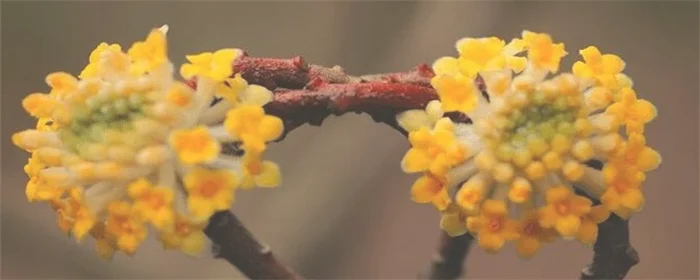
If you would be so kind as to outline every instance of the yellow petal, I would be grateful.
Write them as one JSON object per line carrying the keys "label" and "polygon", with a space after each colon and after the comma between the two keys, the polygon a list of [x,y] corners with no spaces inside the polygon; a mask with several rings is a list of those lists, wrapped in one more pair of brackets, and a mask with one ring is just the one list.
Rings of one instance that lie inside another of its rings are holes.
{"label": "yellow petal", "polygon": [[258,85],[250,85],[241,93],[240,98],[243,103],[250,104],[258,106],[262,106],[273,100],[273,96],[272,92],[266,88]]}
{"label": "yellow petal", "polygon": [[615,73],[615,74],[620,72],[625,68],[625,64],[624,62],[619,56],[610,54],[604,54],[606,55],[602,55],[602,59],[603,71],[606,73]]}
{"label": "yellow petal", "polygon": [[415,148],[412,148],[406,153],[402,160],[401,165],[403,171],[407,173],[411,173],[420,172],[427,170],[430,165],[431,161],[430,157],[424,150],[420,150]]}
{"label": "yellow petal", "polygon": [[603,194],[601,197],[601,202],[609,209],[614,211],[615,210],[621,207],[621,197],[619,193],[615,190],[612,188],[608,188]]}
{"label": "yellow petal", "polygon": [[591,245],[596,242],[598,232],[598,228],[597,224],[589,220],[585,220],[581,222],[577,236],[578,240],[587,245]]}
{"label": "yellow petal", "polygon": [[464,221],[460,219],[458,213],[446,213],[441,216],[440,224],[440,228],[445,231],[448,235],[453,237],[462,235],[466,233],[466,229]]}
{"label": "yellow petal", "polygon": [[629,188],[625,193],[621,194],[621,205],[626,208],[628,208],[633,211],[638,211],[643,207],[644,203],[644,197],[640,189],[636,188]]}
{"label": "yellow petal", "polygon": [[430,118],[426,112],[422,110],[409,110],[401,113],[397,115],[397,122],[402,128],[408,132],[418,131],[421,128],[430,128],[431,124]]}
{"label": "yellow petal", "polygon": [[[198,67],[192,64],[183,64],[180,69],[180,74],[183,78],[188,79],[190,79],[198,74]],[[83,72],[87,71],[87,67],[85,71]],[[82,73],[81,76],[83,75]]]}
{"label": "yellow petal", "polygon": [[592,201],[585,197],[578,195],[574,195],[571,199],[571,211],[575,214],[580,216],[581,215],[588,213],[591,209]]}
{"label": "yellow petal", "polygon": [[182,243],[180,247],[181,251],[187,254],[192,256],[200,254],[204,248],[205,238],[204,234],[201,232],[194,232],[182,240]]}
{"label": "yellow petal", "polygon": [[662,159],[659,153],[651,148],[645,147],[640,153],[637,160],[637,166],[641,171],[646,172],[656,169],[661,163]]}
{"label": "yellow petal", "polygon": [[449,206],[451,202],[451,198],[444,187],[437,195],[433,200],[432,203],[437,209],[439,211],[445,211]]}
{"label": "yellow petal", "polygon": [[478,244],[488,252],[497,252],[503,247],[505,243],[505,239],[500,236],[496,234],[492,234],[485,231],[480,231],[477,237],[478,239]]}
{"label": "yellow petal", "polygon": [[555,227],[560,234],[565,237],[571,237],[575,235],[578,231],[580,227],[581,222],[580,217],[573,215],[566,215],[568,216],[558,217]]}
{"label": "yellow petal", "polygon": [[577,76],[579,77],[586,78],[590,78],[594,76],[594,74],[590,67],[583,62],[579,61],[578,61],[573,64],[572,69],[572,73]]}
{"label": "yellow petal", "polygon": [[266,141],[273,141],[278,139],[282,134],[284,130],[284,126],[282,120],[278,117],[266,115],[261,120],[259,126],[260,133],[262,138]]}
{"label": "yellow petal", "polygon": [[530,258],[536,254],[539,249],[541,245],[540,241],[534,237],[521,237],[516,243],[516,251],[519,257],[524,258]]}
{"label": "yellow petal", "polygon": [[111,259],[116,251],[116,249],[112,243],[107,240],[101,239],[97,240],[96,239],[95,247],[96,245],[96,250],[99,256],[107,260]]}
{"label": "yellow petal", "polygon": [[443,57],[438,59],[433,63],[432,68],[436,75],[449,74],[459,73],[459,63],[457,59],[453,57]]}
{"label": "yellow petal", "polygon": [[273,162],[269,161],[262,161],[262,170],[260,174],[256,177],[255,182],[257,186],[264,187],[275,187],[280,185],[281,181],[281,174],[278,165]]}
{"label": "yellow petal", "polygon": [[545,196],[547,204],[552,204],[563,201],[567,199],[571,196],[572,196],[572,192],[568,187],[562,186],[557,186],[551,188],[547,190]]}
{"label": "yellow petal", "polygon": [[486,200],[482,205],[482,210],[484,215],[489,216],[506,216],[507,214],[507,208],[505,202],[500,200]]}
{"label": "yellow petal", "polygon": [[481,231],[484,227],[485,223],[484,219],[481,217],[467,217],[466,221],[466,225],[468,230],[474,233]]}
{"label": "yellow petal", "polygon": [[542,227],[547,228],[551,228],[555,226],[558,218],[558,213],[557,215],[556,211],[552,205],[548,205],[540,209],[540,218],[539,223]]}
{"label": "yellow petal", "polygon": [[598,224],[603,222],[608,219],[610,215],[610,211],[603,205],[597,205],[593,207],[592,207],[590,212],[588,216],[594,223]]}
{"label": "yellow petal", "polygon": [[413,200],[419,203],[429,203],[433,201],[443,188],[443,184],[439,181],[431,177],[427,176],[422,176],[414,183],[411,189],[411,194]]}
{"label": "yellow petal", "polygon": [[206,64],[211,62],[214,53],[208,52],[198,54],[194,55],[187,55],[186,58],[188,61],[194,64]]}

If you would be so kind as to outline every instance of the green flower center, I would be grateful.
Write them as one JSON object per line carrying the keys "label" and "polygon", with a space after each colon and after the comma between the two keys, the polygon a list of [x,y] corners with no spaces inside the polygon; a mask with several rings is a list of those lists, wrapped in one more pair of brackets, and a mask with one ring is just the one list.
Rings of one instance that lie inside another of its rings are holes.
{"label": "green flower center", "polygon": [[528,142],[534,139],[541,140],[548,142],[558,134],[562,134],[567,136],[571,136],[576,132],[574,124],[581,106],[570,101],[568,96],[559,96],[551,100],[547,99],[544,93],[537,92],[533,95],[530,103],[522,107],[511,111],[505,116],[508,121],[505,126],[505,131],[502,136],[502,143],[506,143],[514,148],[518,148],[527,146]]}
{"label": "green flower center", "polygon": [[143,95],[137,94],[126,96],[114,94],[109,95],[99,94],[87,99],[85,103],[73,108],[74,117],[71,124],[60,131],[61,139],[74,151],[79,151],[83,145],[91,143],[101,143],[105,141],[105,137],[108,133],[115,132],[123,133],[133,130],[134,126],[134,121],[145,117],[145,110],[152,102],[148,101]]}

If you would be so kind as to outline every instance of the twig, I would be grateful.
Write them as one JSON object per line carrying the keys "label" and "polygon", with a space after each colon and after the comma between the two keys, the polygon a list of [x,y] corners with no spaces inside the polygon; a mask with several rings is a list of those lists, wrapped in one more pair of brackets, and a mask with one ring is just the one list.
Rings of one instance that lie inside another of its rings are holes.
{"label": "twig", "polygon": [[631,245],[629,239],[629,229],[628,222],[615,215],[611,215],[609,219],[599,225],[599,234],[594,247],[594,255],[592,263],[583,269],[581,273],[581,279],[624,279],[627,274],[632,267],[639,263],[639,257],[636,251]]}
{"label": "twig", "polygon": [[215,248],[215,257],[224,259],[239,269],[243,274],[252,279],[303,279],[278,260],[273,254],[269,248],[259,243],[232,212],[225,211],[214,214],[205,230],[206,235],[213,241]]}
{"label": "twig", "polygon": [[[320,125],[325,118],[331,115],[340,115],[348,112],[367,113],[376,121],[388,124],[402,133],[407,134],[396,124],[395,113],[410,109],[422,109],[429,101],[438,98],[429,82],[435,74],[423,63],[411,71],[358,77],[347,75],[341,67],[330,68],[306,64],[300,56],[290,59],[256,58],[245,55],[235,61],[233,67],[235,73],[240,73],[249,83],[261,85],[274,91],[274,100],[265,106],[266,112],[280,117],[285,123],[285,135],[295,128],[305,124]],[[278,261],[272,254],[255,240],[231,212],[221,212],[212,217],[206,233],[219,247],[219,256],[238,268],[249,277],[256,279],[275,278],[296,279],[301,278]],[[599,225],[599,237],[594,247],[595,255],[592,264],[582,272],[581,279],[622,279],[633,265],[639,262],[636,253],[629,243],[628,223],[613,214],[610,219]],[[463,263],[472,239],[470,235],[452,238],[443,235],[439,251],[440,257],[434,260],[429,277],[433,279],[454,279],[461,276]],[[469,118],[462,114],[448,113],[449,117],[458,122],[470,122]],[[196,81],[189,81],[192,87],[196,86]]]}
{"label": "twig", "polygon": [[433,259],[428,277],[428,279],[456,279],[463,275],[464,262],[466,258],[469,249],[473,240],[473,236],[469,234],[465,234],[457,237],[451,237],[445,233],[442,232],[438,254]]}

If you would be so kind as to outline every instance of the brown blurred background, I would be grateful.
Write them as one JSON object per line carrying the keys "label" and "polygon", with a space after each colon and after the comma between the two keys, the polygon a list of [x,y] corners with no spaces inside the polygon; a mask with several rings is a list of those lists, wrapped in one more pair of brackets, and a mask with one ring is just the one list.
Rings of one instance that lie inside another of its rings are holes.
{"label": "brown blurred background", "polygon": [[[629,63],[626,72],[634,79],[639,96],[653,101],[661,113],[648,128],[648,143],[658,149],[665,159],[660,169],[650,174],[646,183],[647,207],[631,221],[632,241],[641,255],[641,263],[632,270],[628,279],[651,278],[698,279],[698,8],[698,2],[403,2],[368,2],[356,3],[310,2],[210,3],[180,2],[3,2],[2,9],[2,278],[241,278],[240,274],[226,263],[209,257],[189,258],[177,253],[164,252],[152,239],[131,259],[119,254],[111,263],[99,260],[90,243],[79,246],[58,232],[52,211],[46,205],[26,203],[23,190],[26,178],[22,171],[27,155],[10,145],[10,133],[32,126],[32,120],[21,110],[20,101],[27,93],[48,90],[43,83],[44,75],[60,69],[78,74],[92,49],[103,40],[128,45],[145,36],[150,29],[166,23],[170,25],[170,56],[178,66],[186,54],[233,46],[245,49],[253,56],[288,57],[301,54],[310,62],[331,66],[338,64],[355,74],[405,70],[444,55],[454,55],[453,43],[461,37],[494,35],[506,38],[518,37],[522,29],[551,33],[557,41],[565,42],[570,55],[565,61],[566,70],[577,57],[577,50],[590,45],[618,54]],[[429,206],[415,204],[409,200],[409,187],[414,177],[403,174],[398,164],[408,145],[401,135],[363,115],[350,115],[328,118],[321,128],[305,126],[293,132],[285,141],[272,147],[270,156],[282,166],[284,185],[275,190],[256,190],[242,195],[233,209],[257,236],[268,243],[277,254],[302,274],[311,278],[413,278],[426,269],[438,241],[438,214]],[[591,258],[591,250],[575,242],[560,242],[546,247],[533,261],[519,261],[511,247],[495,256],[474,248],[467,261],[469,278],[575,278]]]}

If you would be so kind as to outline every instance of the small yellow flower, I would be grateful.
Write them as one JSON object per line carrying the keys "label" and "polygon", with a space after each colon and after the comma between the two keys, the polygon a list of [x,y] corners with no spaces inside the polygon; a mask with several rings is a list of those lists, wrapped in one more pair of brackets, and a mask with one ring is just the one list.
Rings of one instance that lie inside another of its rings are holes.
{"label": "small yellow flower", "polygon": [[23,108],[32,116],[36,118],[50,118],[56,109],[60,104],[53,98],[46,94],[40,93],[32,93],[23,99],[22,104]]}
{"label": "small yellow flower", "polygon": [[565,186],[555,186],[547,190],[545,196],[547,205],[540,209],[540,225],[546,228],[554,228],[564,237],[574,237],[579,230],[581,222],[580,218],[591,211],[592,202],[585,197],[574,194],[570,188]]}
{"label": "small yellow flower", "polygon": [[62,229],[69,224],[72,233],[76,240],[81,241],[97,221],[94,214],[87,208],[85,204],[83,192],[81,188],[71,188],[68,193],[68,197],[63,207],[59,207],[57,211],[60,210],[59,225],[63,223]]}
{"label": "small yellow flower", "polygon": [[204,249],[205,235],[203,231],[206,226],[206,222],[197,223],[189,220],[184,216],[180,215],[176,215],[173,231],[165,231],[160,233],[159,238],[165,249],[178,249],[189,255],[197,255]]}
{"label": "small yellow flower", "polygon": [[408,110],[397,115],[397,122],[403,129],[410,133],[418,130],[422,128],[426,128],[429,129],[433,127],[437,121],[443,118],[444,114],[440,100],[433,100],[427,104],[425,110]]}
{"label": "small yellow flower", "polygon": [[459,208],[453,205],[450,206],[452,207],[448,207],[441,213],[440,228],[448,234],[448,235],[453,237],[462,235],[467,232],[465,219],[467,218],[461,213]]}
{"label": "small yellow flower", "polygon": [[633,133],[629,135],[628,141],[621,145],[617,151],[617,152],[610,160],[613,164],[610,165],[611,168],[624,167],[630,167],[643,172],[648,172],[657,168],[661,163],[662,159],[659,153],[646,145],[646,139],[644,135],[637,133]]}
{"label": "small yellow flower", "polygon": [[478,216],[470,217],[467,218],[467,228],[472,232],[477,233],[478,244],[489,252],[497,252],[504,246],[505,242],[517,239],[519,235],[517,228],[517,223],[508,217],[508,210],[504,201],[496,200],[487,200],[481,205],[481,210]]}
{"label": "small yellow flower", "polygon": [[55,186],[48,184],[43,180],[39,177],[32,177],[27,184],[25,192],[29,202],[38,201],[48,201],[60,198],[64,194],[66,190],[65,188]]}
{"label": "small yellow flower", "polygon": [[481,94],[471,78],[461,75],[462,74],[450,75],[444,75],[436,76],[431,79],[431,84],[435,89],[442,103],[444,111],[448,112],[457,111],[465,113],[469,113],[474,110],[477,105],[478,99],[477,94]]}
{"label": "small yellow flower", "polygon": [[444,211],[453,204],[447,188],[443,188],[434,199],[433,198],[432,205],[439,211]]}
{"label": "small yellow flower", "polygon": [[586,62],[578,61],[573,64],[572,71],[574,75],[584,78],[588,78],[595,79],[596,83],[610,89],[616,89],[618,82],[618,75],[625,69],[625,63],[619,56],[612,54],[603,54],[594,46],[590,46],[578,52]]}
{"label": "small yellow flower", "polygon": [[[144,41],[135,42],[128,51],[128,55],[132,59],[131,72],[134,75],[142,75],[147,72],[151,71],[168,61],[167,54],[167,47],[165,33],[163,29],[153,29]],[[165,27],[167,31],[167,26],[165,26]]]}
{"label": "small yellow flower", "polygon": [[56,131],[59,127],[58,123],[49,118],[40,118],[37,122],[36,130],[41,131],[47,132],[50,131]]}
{"label": "small yellow flower", "polygon": [[147,233],[147,229],[133,207],[127,201],[116,201],[109,204],[107,209],[106,232],[115,236],[117,248],[129,255],[133,255],[140,244],[145,240]]}
{"label": "small yellow flower", "polygon": [[177,153],[179,158],[183,163],[192,164],[211,162],[219,156],[221,149],[220,143],[213,138],[205,126],[198,126],[191,129],[183,129],[172,132],[170,136],[170,144]]}
{"label": "small yellow flower", "polygon": [[112,234],[108,233],[106,229],[106,225],[104,222],[96,223],[90,231],[91,236],[95,239],[95,244],[96,250],[99,256],[107,260],[111,259],[116,251],[117,247],[117,242],[116,237]]}
{"label": "small yellow flower", "polygon": [[542,243],[549,243],[554,241],[558,235],[556,231],[550,228],[544,228],[540,226],[541,214],[537,211],[527,211],[522,218],[518,222],[517,229],[518,227],[519,237],[516,242],[516,251],[519,256],[523,258],[529,258],[535,255],[541,246]]}
{"label": "small yellow flower", "polygon": [[[263,106],[265,105],[273,100],[273,93],[265,87],[257,85],[249,85],[239,94],[238,99],[239,105],[246,105]],[[242,80],[237,83],[243,83],[244,80],[240,79]]]}
{"label": "small yellow flower", "polygon": [[509,68],[519,72],[525,67],[525,58],[515,57],[513,55],[522,51],[525,47],[520,40],[515,40],[506,45],[504,41],[496,37],[490,37],[486,38],[465,38],[460,40],[456,43],[456,47],[460,55],[458,67],[463,75],[474,79],[478,73]]}
{"label": "small yellow flower", "polygon": [[657,111],[654,105],[648,101],[643,99],[637,99],[635,91],[630,88],[625,88],[621,90],[620,96],[620,100],[611,105],[606,109],[606,113],[613,115],[620,122],[626,124],[627,133],[643,133],[644,129],[644,125],[654,119],[657,115]]}
{"label": "small yellow flower", "polygon": [[539,69],[547,70],[552,73],[554,73],[558,71],[561,58],[567,54],[563,43],[554,44],[550,35],[543,33],[536,33],[528,31],[524,31],[522,34],[522,38],[527,47],[529,60],[532,65]]}
{"label": "small yellow flower", "polygon": [[49,200],[49,204],[54,212],[56,213],[56,217],[57,225],[61,231],[67,234],[70,233],[74,223],[74,220],[72,215],[71,206],[67,201],[60,199]]}
{"label": "small yellow flower", "polygon": [[172,105],[180,107],[187,107],[192,104],[195,98],[194,93],[192,89],[186,85],[182,83],[177,83],[172,85],[172,87],[168,90],[166,98],[168,102]]}
{"label": "small yellow flower", "polygon": [[433,63],[432,68],[434,72],[437,76],[448,74],[449,75],[453,75],[460,72],[460,62],[458,58],[446,56],[447,57],[442,57],[438,59]]}
{"label": "small yellow flower", "polygon": [[235,175],[232,171],[224,170],[211,170],[197,167],[184,176],[184,184],[188,194],[187,202],[189,210],[193,217],[199,221],[208,219],[215,212],[229,209],[234,199],[234,190],[237,185],[237,181]]}
{"label": "small yellow flower", "polygon": [[142,178],[128,185],[128,193],[133,202],[133,210],[147,221],[153,224],[157,229],[162,230],[166,229],[172,226],[174,219],[174,214],[172,207],[174,196],[173,190],[169,187],[155,187],[146,179]]}
{"label": "small yellow flower", "polygon": [[457,191],[456,198],[457,204],[461,207],[468,211],[472,212],[478,210],[479,206],[486,195],[486,185],[483,179],[475,176],[471,178]]}
{"label": "small yellow flower", "polygon": [[413,173],[427,170],[436,175],[443,175],[447,172],[449,168],[463,161],[466,156],[466,148],[457,142],[453,130],[453,123],[447,118],[442,118],[431,131],[425,127],[413,132],[409,133],[409,140],[412,147],[406,154],[402,160],[402,169],[406,172]]}
{"label": "small yellow flower", "polygon": [[69,94],[77,90],[78,80],[70,74],[63,72],[55,72],[50,74],[45,78],[46,82],[52,89],[50,95],[53,95],[59,97],[59,99],[63,99],[69,96]]}
{"label": "small yellow flower", "polygon": [[245,91],[249,84],[244,80],[240,74],[236,74],[233,78],[226,79],[224,83],[219,84],[216,89],[217,94],[232,104],[238,104],[240,95]]}
{"label": "small yellow flower", "polygon": [[481,71],[485,71],[501,69],[504,68],[505,60],[502,54],[505,43],[503,40],[495,37],[489,37],[487,38],[465,38],[457,42],[456,47],[460,55],[460,67],[464,75],[474,78]]}
{"label": "small yellow flower", "polygon": [[616,213],[623,211],[637,212],[644,206],[644,197],[640,187],[645,178],[644,173],[626,166],[615,166],[611,164],[605,166],[603,171],[606,178],[607,188],[601,197],[601,201],[607,208]]}
{"label": "small yellow flower", "polygon": [[281,182],[281,174],[278,165],[270,161],[260,161],[257,156],[252,157],[244,156],[243,160],[244,164],[243,175],[243,180],[242,187],[246,188],[250,188],[254,186],[267,187],[277,187]]}
{"label": "small yellow flower", "polygon": [[266,115],[262,107],[254,105],[242,105],[228,111],[224,124],[224,126],[232,137],[240,139],[243,143],[243,148],[256,154],[265,150],[266,142],[276,140],[282,135],[283,129],[283,125],[282,120],[274,116]]}
{"label": "small yellow flower", "polygon": [[82,71],[79,76],[79,78],[84,79],[94,78],[98,76],[101,70],[101,60],[103,55],[109,53],[121,52],[121,46],[118,44],[109,44],[102,42],[93,50],[89,57],[89,63]]}
{"label": "small yellow flower", "polygon": [[420,203],[432,203],[440,198],[440,194],[445,188],[444,179],[435,176],[427,173],[416,180],[411,188],[411,196],[413,201]]}
{"label": "small yellow flower", "polygon": [[588,245],[592,245],[596,241],[598,234],[598,225],[608,219],[610,215],[610,211],[603,205],[597,205],[592,207],[589,213],[581,217],[581,224],[579,230],[577,234],[577,239],[584,244]]}
{"label": "small yellow flower", "polygon": [[225,80],[233,74],[233,61],[243,53],[237,49],[222,49],[215,52],[207,52],[195,55],[190,55],[186,56],[187,60],[190,62],[181,66],[180,73],[186,79],[190,79],[195,76],[207,77],[217,83]]}

